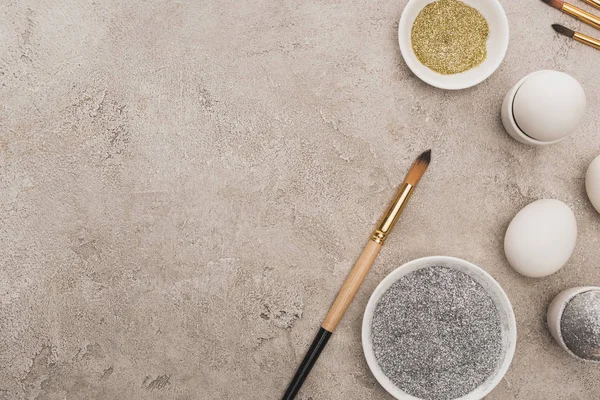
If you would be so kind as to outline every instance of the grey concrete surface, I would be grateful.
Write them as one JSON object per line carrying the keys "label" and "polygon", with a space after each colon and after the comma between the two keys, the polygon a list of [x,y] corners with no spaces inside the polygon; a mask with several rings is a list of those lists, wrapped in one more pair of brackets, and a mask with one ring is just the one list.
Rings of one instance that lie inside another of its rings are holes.
{"label": "grey concrete surface", "polygon": [[[544,308],[560,290],[577,285],[600,285],[600,218],[586,198],[583,179],[587,164],[599,154],[600,52],[557,36],[549,25],[559,21],[590,34],[595,31],[537,1],[502,0],[510,21],[511,43],[503,65],[490,79],[474,88],[457,92],[440,91],[417,80],[402,62],[396,41],[397,22],[406,1],[184,1],[0,0],[0,399],[278,399],[337,291],[381,213],[414,157],[422,150],[433,148],[433,164],[355,301],[298,398],[305,400],[390,399],[367,370],[360,343],[361,316],[371,291],[386,274],[408,260],[427,255],[456,255],[482,266],[501,283],[514,305],[520,335],[512,369],[488,399],[589,400],[600,397],[600,367],[572,361],[554,344],[544,325]],[[548,148],[529,148],[514,141],[504,132],[498,117],[503,96],[520,77],[539,68],[566,71],[582,81],[590,104],[584,123],[570,139]],[[516,211],[533,200],[548,197],[563,200],[573,208],[579,224],[578,248],[567,266],[554,276],[537,280],[523,278],[509,268],[502,251],[503,233]]]}

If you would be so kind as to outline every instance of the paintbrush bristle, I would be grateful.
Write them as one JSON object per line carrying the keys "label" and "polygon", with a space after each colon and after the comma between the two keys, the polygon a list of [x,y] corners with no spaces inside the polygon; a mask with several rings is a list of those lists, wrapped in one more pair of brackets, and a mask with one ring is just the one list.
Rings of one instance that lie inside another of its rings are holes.
{"label": "paintbrush bristle", "polygon": [[574,31],[559,24],[553,24],[552,26],[556,32],[557,32],[563,35],[573,38],[575,33]]}
{"label": "paintbrush bristle", "polygon": [[557,9],[561,10],[564,4],[564,1],[562,0],[541,0],[545,3]]}
{"label": "paintbrush bristle", "polygon": [[415,187],[424,174],[428,167],[431,161],[431,149],[424,152],[416,159],[406,177],[405,182]]}

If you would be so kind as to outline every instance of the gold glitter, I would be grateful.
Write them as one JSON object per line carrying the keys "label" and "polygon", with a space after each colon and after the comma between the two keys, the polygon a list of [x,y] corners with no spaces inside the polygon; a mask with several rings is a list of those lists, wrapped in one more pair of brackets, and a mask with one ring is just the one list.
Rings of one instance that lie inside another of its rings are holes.
{"label": "gold glitter", "polygon": [[413,24],[411,36],[413,50],[420,62],[432,70],[445,75],[461,73],[477,66],[483,62],[487,56],[486,42],[489,34],[489,27],[487,22],[480,12],[458,0],[440,0],[429,4],[422,9]]}

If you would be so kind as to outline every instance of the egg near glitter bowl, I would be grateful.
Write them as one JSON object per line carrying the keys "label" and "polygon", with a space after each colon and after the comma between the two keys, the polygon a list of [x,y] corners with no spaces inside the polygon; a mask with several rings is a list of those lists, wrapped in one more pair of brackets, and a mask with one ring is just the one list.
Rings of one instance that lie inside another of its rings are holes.
{"label": "egg near glitter bowl", "polygon": [[525,276],[533,278],[539,278],[551,275],[561,269],[569,260],[575,249],[577,237],[577,224],[575,216],[569,206],[559,200],[551,199],[542,199],[533,202],[521,209],[511,221],[505,234],[504,245],[505,254],[509,263],[516,271]]}
{"label": "egg near glitter bowl", "polygon": [[362,342],[366,360],[375,378],[396,399],[407,400],[436,399],[479,400],[491,392],[501,380],[509,368],[515,351],[516,339],[516,322],[510,301],[498,283],[482,269],[464,260],[451,257],[437,256],[418,259],[401,266],[388,275],[376,288],[369,301],[364,314],[362,329]]}

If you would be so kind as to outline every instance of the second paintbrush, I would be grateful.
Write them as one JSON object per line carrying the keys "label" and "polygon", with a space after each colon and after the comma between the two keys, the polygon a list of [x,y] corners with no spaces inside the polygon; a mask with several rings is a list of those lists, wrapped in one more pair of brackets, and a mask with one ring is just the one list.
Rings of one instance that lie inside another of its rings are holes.
{"label": "second paintbrush", "polygon": [[574,39],[579,42],[587,45],[596,49],[600,50],[600,40],[594,38],[578,32],[576,32],[559,24],[553,24],[552,26],[554,30],[561,34]]}
{"label": "second paintbrush", "polygon": [[565,13],[574,17],[587,24],[596,28],[596,29],[600,29],[600,17],[596,16],[577,7],[565,2],[562,0],[541,0],[545,3]]}

